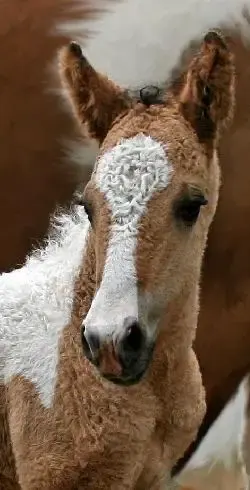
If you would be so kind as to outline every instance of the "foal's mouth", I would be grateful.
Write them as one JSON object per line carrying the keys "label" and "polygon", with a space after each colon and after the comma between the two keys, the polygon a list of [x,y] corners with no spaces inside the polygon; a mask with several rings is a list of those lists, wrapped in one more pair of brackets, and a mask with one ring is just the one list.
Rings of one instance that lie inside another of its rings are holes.
{"label": "foal's mouth", "polygon": [[149,367],[151,363],[154,351],[155,343],[154,342],[147,345],[147,346],[142,354],[137,358],[131,358],[131,365],[130,363],[126,366],[123,367],[122,371],[118,374],[113,372],[103,371],[100,365],[96,366],[100,373],[103,378],[117,385],[122,386],[130,386],[134,385],[138,383],[147,375]]}

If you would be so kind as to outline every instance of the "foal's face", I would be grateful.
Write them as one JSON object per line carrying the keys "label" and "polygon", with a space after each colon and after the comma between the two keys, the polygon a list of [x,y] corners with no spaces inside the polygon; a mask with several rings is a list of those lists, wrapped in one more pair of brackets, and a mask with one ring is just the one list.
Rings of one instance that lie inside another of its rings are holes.
{"label": "foal's face", "polygon": [[[191,297],[196,297],[201,260],[208,228],[215,210],[218,195],[219,175],[216,157],[212,150],[209,156],[198,142],[192,130],[172,106],[146,109],[142,107],[133,110],[111,130],[104,143],[92,177],[85,191],[85,203],[95,238],[97,267],[97,286],[95,298],[84,322],[85,338],[94,353],[96,345],[105,345],[117,349],[122,363],[103,366],[103,370],[112,369],[108,374],[122,374],[126,381],[139,379],[147,367],[165,311],[169,309],[174,299],[182,294],[182,305]],[[123,363],[123,374],[120,368]],[[132,372],[130,367],[133,362]]]}
{"label": "foal's face", "polygon": [[109,81],[97,74],[82,55],[79,46],[72,44],[62,53],[61,62],[63,79],[79,119],[100,142],[100,151],[92,177],[85,190],[85,206],[91,225],[94,238],[96,259],[96,294],[83,325],[83,345],[87,357],[96,364],[103,375],[116,382],[130,384],[139,380],[147,369],[159,331],[164,325],[164,317],[175,303],[184,310],[188,301],[196,312],[200,268],[208,230],[214,214],[218,198],[219,176],[216,148],[221,127],[229,118],[233,102],[233,70],[231,56],[223,40],[214,33],[210,34],[205,39],[200,52],[192,63],[178,98],[171,96],[148,107],[142,103],[135,103]]}

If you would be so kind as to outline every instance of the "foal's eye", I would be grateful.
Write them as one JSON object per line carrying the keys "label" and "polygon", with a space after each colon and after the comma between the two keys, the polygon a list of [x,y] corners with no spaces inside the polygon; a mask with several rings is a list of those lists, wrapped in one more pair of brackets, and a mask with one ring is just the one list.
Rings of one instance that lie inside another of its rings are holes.
{"label": "foal's eye", "polygon": [[198,195],[194,196],[189,196],[184,198],[179,202],[178,203],[176,207],[176,217],[180,220],[181,220],[188,226],[192,226],[197,220],[200,212],[201,206],[203,206],[207,204],[207,199],[202,195]]}

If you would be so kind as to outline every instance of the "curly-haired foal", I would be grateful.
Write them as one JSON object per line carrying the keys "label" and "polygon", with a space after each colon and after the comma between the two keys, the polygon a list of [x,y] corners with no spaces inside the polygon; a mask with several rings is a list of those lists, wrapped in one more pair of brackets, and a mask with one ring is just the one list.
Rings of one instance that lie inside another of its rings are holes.
{"label": "curly-haired foal", "polygon": [[1,377],[0,448],[0,489],[46,490],[105,489],[127,490],[165,489],[169,471],[195,436],[205,410],[204,397],[199,369],[192,346],[197,322],[201,263],[208,232],[217,204],[220,175],[217,156],[217,147],[221,131],[232,115],[234,95],[234,68],[231,54],[223,39],[216,32],[209,32],[189,68],[183,89],[177,98],[170,92],[161,94],[145,90],[138,101],[95,71],[83,55],[79,46],[73,43],[61,52],[60,67],[63,83],[80,125],[99,141],[101,147],[94,171],[84,193],[85,210],[79,206],[68,216],[62,216],[58,235],[50,238],[46,249],[34,254],[22,269],[0,276],[0,373]]}

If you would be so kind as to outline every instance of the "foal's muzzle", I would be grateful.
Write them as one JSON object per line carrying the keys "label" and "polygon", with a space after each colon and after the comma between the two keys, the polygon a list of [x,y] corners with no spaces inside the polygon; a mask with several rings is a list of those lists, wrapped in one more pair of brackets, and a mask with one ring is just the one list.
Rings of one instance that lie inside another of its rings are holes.
{"label": "foal's muzzle", "polygon": [[117,384],[126,385],[131,385],[140,381],[146,371],[151,359],[154,346],[153,341],[149,342],[147,336],[136,319],[129,317],[124,320],[122,333],[115,338],[115,334],[111,337],[101,337],[96,333],[91,332],[83,327],[82,332],[82,341],[84,353],[88,360],[97,367],[102,376]]}

